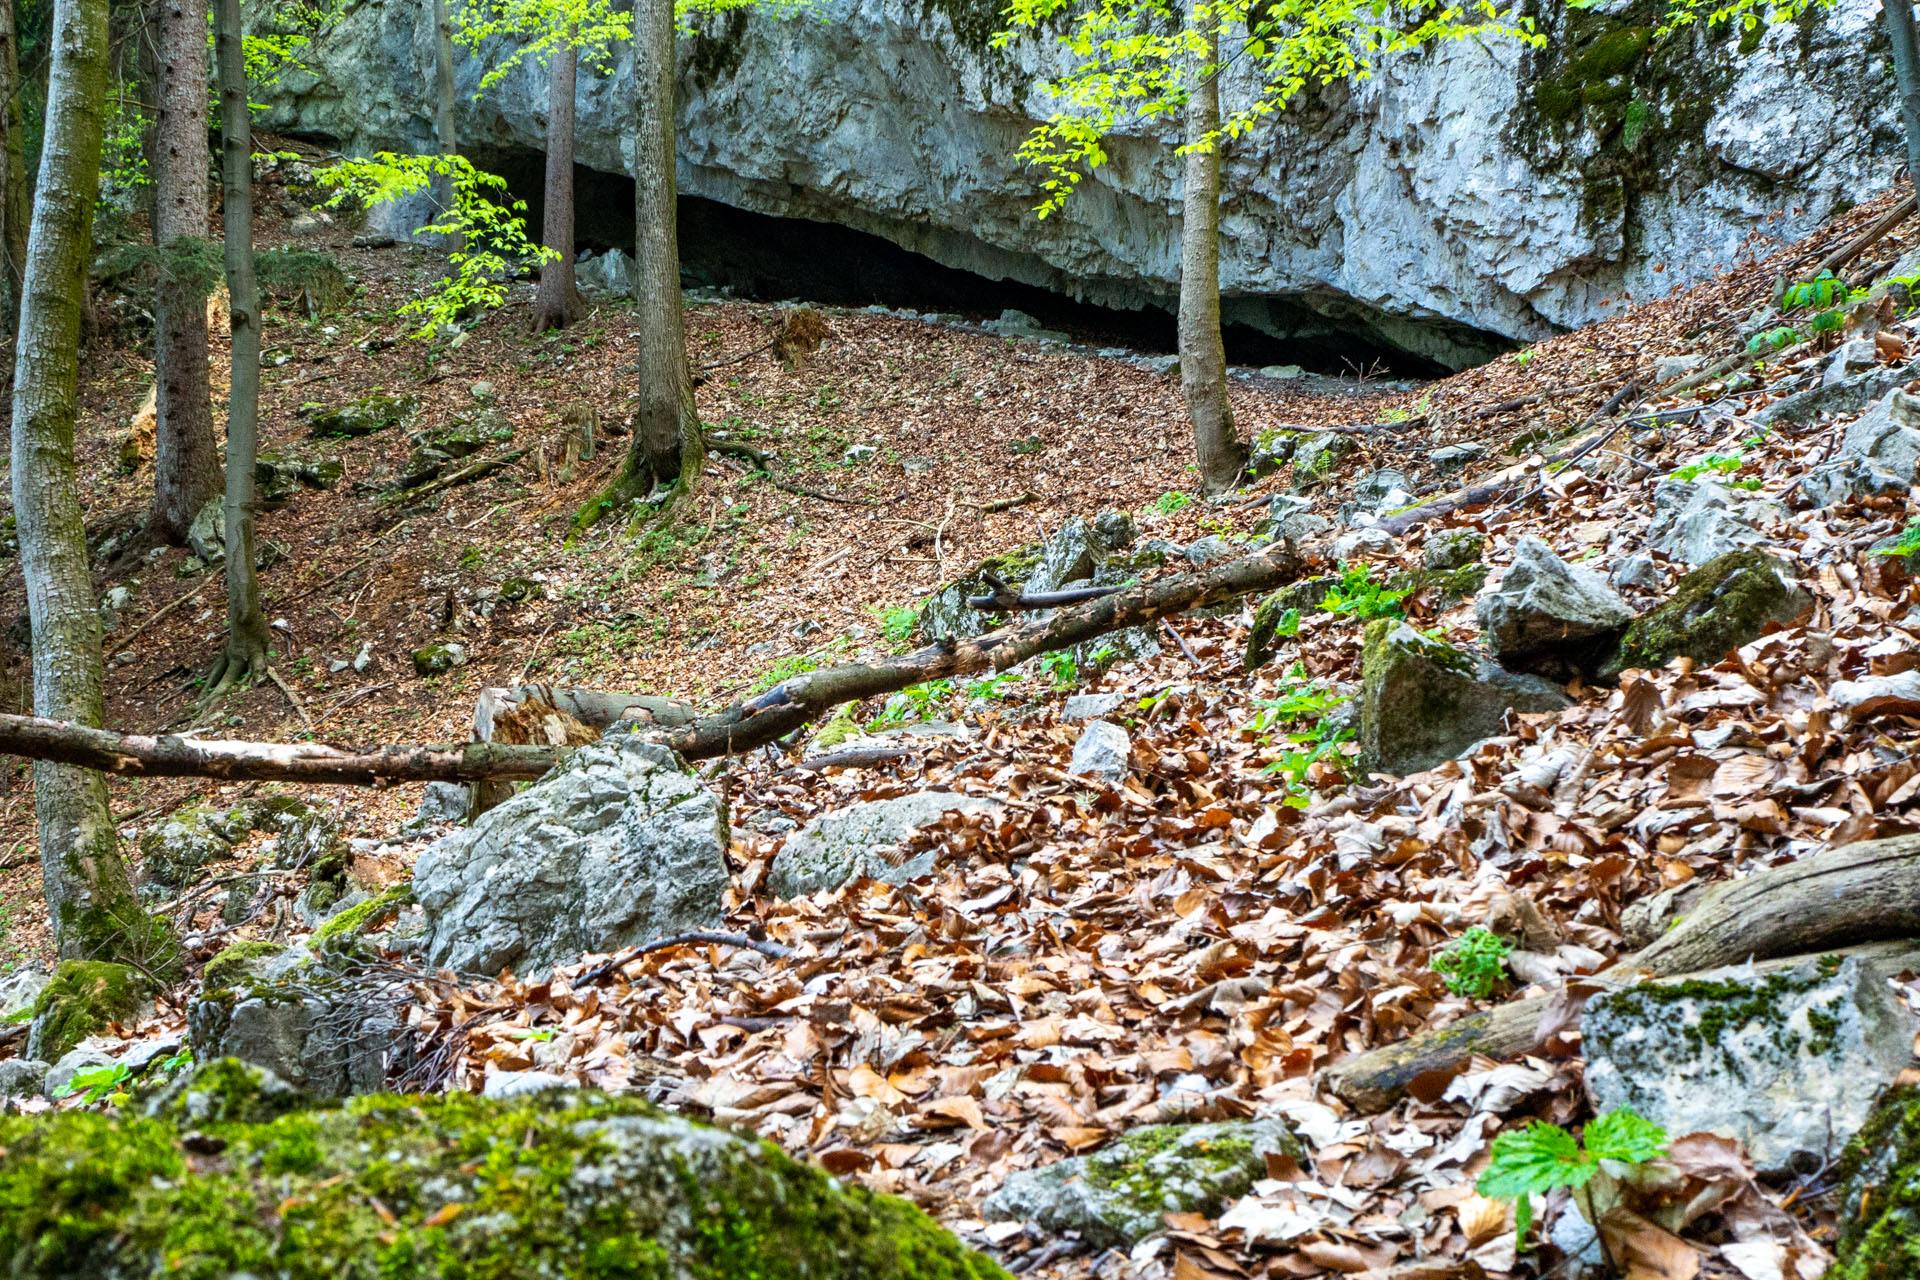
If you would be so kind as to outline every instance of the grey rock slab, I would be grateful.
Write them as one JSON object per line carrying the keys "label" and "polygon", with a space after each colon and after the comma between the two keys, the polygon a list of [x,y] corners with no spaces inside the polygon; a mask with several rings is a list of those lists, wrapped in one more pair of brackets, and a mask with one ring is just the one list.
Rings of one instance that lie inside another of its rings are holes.
{"label": "grey rock slab", "polygon": [[1124,781],[1130,770],[1131,738],[1123,727],[1104,720],[1094,720],[1085,727],[1076,742],[1071,757],[1069,772],[1077,776],[1097,778],[1114,785]]}
{"label": "grey rock slab", "polygon": [[1654,381],[1657,385],[1663,385],[1676,380],[1702,367],[1705,362],[1704,357],[1696,354],[1663,357],[1655,364]]}
{"label": "grey rock slab", "polygon": [[769,870],[768,888],[777,898],[786,899],[836,888],[861,875],[893,884],[903,884],[932,872],[935,859],[931,850],[899,864],[885,855],[923,829],[958,815],[993,815],[1005,808],[1001,800],[932,790],[875,801],[864,801],[815,817],[786,841]]}
{"label": "grey rock slab", "polygon": [[428,953],[433,963],[468,972],[493,973],[508,967],[522,974],[675,933],[718,926],[729,875],[725,856],[727,829],[724,804],[716,794],[690,775],[667,749],[616,735],[575,751],[545,777],[422,852],[415,867],[414,892],[432,924]]}
{"label": "grey rock slab", "polygon": [[1898,389],[1869,407],[1849,425],[1833,458],[1809,471],[1800,486],[1809,500],[1823,507],[1880,494],[1904,492],[1920,474],[1920,399]]}
{"label": "grey rock slab", "polygon": [[1854,955],[1834,964],[1820,959],[1765,972],[1748,965],[1716,970],[1684,983],[1650,983],[1597,997],[1588,1004],[1581,1024],[1587,1086],[1599,1111],[1628,1106],[1674,1135],[1706,1130],[1741,1140],[1760,1172],[1777,1173],[1816,1165],[1838,1152],[1864,1121],[1877,1093],[1908,1065],[1919,1024],[1894,995],[1880,966]]}
{"label": "grey rock slab", "polygon": [[1751,491],[1735,489],[1721,483],[1709,472],[1690,481],[1671,476],[1656,484],[1654,492],[1654,518],[1648,529],[1648,544],[1669,558],[1695,568],[1730,552],[1768,543],[1767,528],[1787,518],[1787,510],[1776,502]]}
{"label": "grey rock slab", "polygon": [[465,821],[469,806],[468,790],[463,784],[437,781],[427,784],[413,821],[420,824],[437,823],[460,823]]}
{"label": "grey rock slab", "polygon": [[1616,589],[1631,589],[1644,593],[1657,593],[1665,587],[1666,576],[1659,563],[1653,556],[1644,552],[1638,552],[1626,557],[1617,564],[1609,575],[1609,581]]}
{"label": "grey rock slab", "polygon": [[51,1065],[41,1060],[16,1058],[0,1062],[0,1097],[33,1097],[42,1094],[45,1088],[45,1080]]}
{"label": "grey rock slab", "polygon": [[190,525],[187,540],[190,551],[211,567],[224,562],[226,528],[224,497],[216,497],[207,501],[196,514]]}
{"label": "grey rock slab", "polygon": [[51,980],[51,974],[36,966],[29,966],[0,978],[0,1018],[9,1017],[31,1007]]}
{"label": "grey rock slab", "polygon": [[1308,499],[1287,494],[1275,494],[1269,504],[1267,518],[1255,527],[1255,543],[1262,545],[1290,537],[1297,544],[1333,529],[1333,520],[1315,513],[1313,503]]}
{"label": "grey rock slab", "polygon": [[1481,739],[1504,732],[1506,712],[1539,713],[1572,705],[1563,688],[1539,677],[1509,672],[1495,663],[1426,636],[1402,621],[1380,620],[1368,625],[1365,642],[1359,712],[1360,766],[1363,772],[1380,771],[1400,776],[1423,770],[1455,757]]}
{"label": "grey rock slab", "polygon": [[1013,1173],[981,1205],[985,1218],[1031,1222],[1051,1233],[1075,1232],[1097,1247],[1126,1248],[1164,1229],[1163,1216],[1169,1212],[1197,1212],[1213,1217],[1225,1202],[1245,1194],[1266,1172],[1267,1154],[1305,1157],[1301,1145],[1284,1119],[1270,1117],[1208,1124],[1151,1126],[1132,1130],[1096,1152]]}
{"label": "grey rock slab", "polygon": [[197,1053],[208,1059],[227,1056],[271,1071],[296,1087],[323,1096],[342,1097],[384,1090],[396,1068],[409,1061],[411,1039],[395,996],[376,987],[359,988],[347,978],[324,979],[311,970],[274,987],[256,988],[255,993],[196,1000],[189,1007],[189,1031]]}
{"label": "grey rock slab", "polygon": [[1596,571],[1563,562],[1541,538],[1523,535],[1515,545],[1512,563],[1498,585],[1483,592],[1475,604],[1475,616],[1490,647],[1500,657],[1532,655],[1617,632],[1633,620],[1634,611]]}
{"label": "grey rock slab", "polygon": [[1429,461],[1442,472],[1458,471],[1487,456],[1488,451],[1485,445],[1469,442],[1445,446],[1432,452],[1429,456]]}
{"label": "grey rock slab", "polygon": [[1293,455],[1293,471],[1291,486],[1296,493],[1311,489],[1328,478],[1341,460],[1354,452],[1357,447],[1350,436],[1344,433],[1316,432],[1302,437],[1296,444]]}
{"label": "grey rock slab", "polygon": [[1465,567],[1478,561],[1484,552],[1487,537],[1477,530],[1469,528],[1452,528],[1438,531],[1429,537],[1423,549],[1422,563],[1424,568],[1441,571],[1449,571]]}
{"label": "grey rock slab", "polygon": [[1062,721],[1073,721],[1095,719],[1106,716],[1118,708],[1124,700],[1123,695],[1116,693],[1074,694],[1065,701],[1058,716]]}

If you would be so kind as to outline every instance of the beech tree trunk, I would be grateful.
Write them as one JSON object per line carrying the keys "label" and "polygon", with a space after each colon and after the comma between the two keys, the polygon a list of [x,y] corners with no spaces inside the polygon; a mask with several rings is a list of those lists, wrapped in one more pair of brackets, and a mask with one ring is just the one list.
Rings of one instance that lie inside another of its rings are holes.
{"label": "beech tree trunk", "polygon": [[[162,266],[156,288],[155,327],[156,410],[155,497],[148,528],[154,537],[174,545],[184,543],[195,515],[221,491],[220,462],[212,425],[204,292],[198,284]],[[162,249],[206,238],[208,217],[207,0],[158,0],[157,86],[159,103],[153,150],[155,189],[154,240]]]}
{"label": "beech tree trunk", "polygon": [[25,177],[24,154],[25,119],[21,103],[17,37],[13,0],[0,0],[0,294],[4,307],[4,321],[0,323],[0,331],[11,333],[17,324],[22,292],[30,197]]}
{"label": "beech tree trunk", "polygon": [[267,663],[268,630],[259,597],[254,526],[261,340],[260,301],[254,267],[251,185],[251,125],[240,0],[216,0],[216,55],[221,115],[224,192],[224,261],[229,294],[231,367],[225,487],[225,571],[228,602],[228,629],[224,653],[212,687],[218,689],[263,674]]}
{"label": "beech tree trunk", "polygon": [[533,330],[537,333],[567,327],[578,318],[581,308],[576,286],[574,258],[574,199],[575,111],[577,52],[570,38],[551,48],[543,233],[543,246],[559,255],[543,264],[534,304]]}
{"label": "beech tree trunk", "polygon": [[[449,156],[457,154],[458,146],[455,122],[455,88],[450,17],[446,0],[433,0],[435,67],[435,132],[439,154]],[[435,205],[442,215],[454,209],[456,199],[454,183],[451,175],[439,175],[432,187]],[[443,247],[452,252],[462,248],[459,236],[448,236]]]}
{"label": "beech tree trunk", "polygon": [[1883,0],[1883,13],[1890,40],[1897,93],[1902,111],[1910,179],[1920,189],[1920,45],[1916,39],[1914,12],[1911,0]]}
{"label": "beech tree trunk", "polygon": [[696,482],[704,455],[703,433],[696,413],[686,351],[677,239],[674,127],[675,33],[672,0],[636,0],[633,21],[635,112],[633,171],[636,203],[637,398],[631,448],[613,482],[580,513],[575,527],[582,528],[670,485],[669,503],[685,497]]}
{"label": "beech tree trunk", "polygon": [[1220,128],[1219,79],[1212,65],[1217,59],[1217,33],[1208,32],[1205,60],[1196,64],[1187,108],[1186,131],[1187,152],[1182,210],[1182,250],[1178,337],[1182,390],[1193,431],[1198,466],[1205,491],[1217,494],[1233,487],[1247,461],[1248,451],[1236,434],[1227,393],[1226,363],[1220,317],[1219,266],[1220,139],[1214,137]]}
{"label": "beech tree trunk", "polygon": [[[16,357],[11,438],[11,480],[21,563],[32,631],[34,705],[39,714],[91,726],[105,718],[100,621],[92,588],[74,460],[79,332],[103,134],[108,52],[108,0],[55,0],[45,132],[27,258]],[[148,921],[136,902],[110,814],[104,776],[46,761],[35,765],[34,790],[43,883],[61,956],[115,958],[137,948]]]}

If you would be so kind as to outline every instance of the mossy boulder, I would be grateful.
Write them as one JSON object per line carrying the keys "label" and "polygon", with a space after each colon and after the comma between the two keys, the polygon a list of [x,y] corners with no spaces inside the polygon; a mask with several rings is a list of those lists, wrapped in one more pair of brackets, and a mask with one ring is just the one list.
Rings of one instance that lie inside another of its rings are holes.
{"label": "mossy boulder", "polygon": [[319,1096],[340,1097],[378,1092],[415,1062],[417,1041],[405,1024],[403,1006],[409,1000],[404,985],[365,966],[372,950],[348,935],[286,948],[254,949],[223,965],[217,957],[188,1011],[188,1031],[198,1054],[231,1058],[268,1071],[305,1091]]}
{"label": "mossy boulder", "polygon": [[442,674],[464,664],[468,660],[464,645],[450,643],[425,646],[412,652],[412,660],[417,673],[422,676],[428,676]]}
{"label": "mossy boulder", "polygon": [[1427,769],[1454,757],[1480,739],[1505,732],[1507,711],[1530,713],[1556,711],[1571,704],[1563,689],[1539,677],[1509,672],[1489,660],[1427,636],[1402,621],[1381,618],[1369,624],[1365,635],[1359,715],[1360,767],[1363,773],[1377,771],[1400,775]]}
{"label": "mossy boulder", "polygon": [[1471,565],[1480,560],[1487,541],[1486,535],[1473,528],[1451,528],[1435,532],[1427,541],[1423,550],[1423,566],[1429,570],[1446,571],[1457,570]]}
{"label": "mossy boulder", "polygon": [[1217,1213],[1224,1201],[1245,1194],[1255,1181],[1266,1176],[1266,1155],[1304,1156],[1300,1143],[1283,1119],[1267,1118],[1209,1124],[1152,1126],[1135,1129],[1095,1153],[1012,1174],[982,1205],[988,1218],[1030,1221],[1052,1232],[1075,1231],[1095,1246],[1126,1248],[1163,1228],[1163,1215],[1169,1212]]}
{"label": "mossy boulder", "polygon": [[228,946],[206,963],[202,972],[203,988],[209,991],[226,990],[258,977],[261,964],[287,953],[287,948],[282,944],[256,939],[239,941]]}
{"label": "mossy boulder", "polygon": [[1588,1004],[1581,1025],[1587,1087],[1599,1112],[1626,1106],[1675,1135],[1708,1130],[1737,1137],[1762,1173],[1809,1172],[1865,1123],[1875,1095],[1907,1066],[1918,1021],[1907,1012],[1888,982],[1911,958],[1854,955],[1758,969],[1745,965],[1722,968],[1685,981],[1647,983],[1598,996]]}
{"label": "mossy boulder", "polygon": [[25,1056],[44,1061],[57,1061],[91,1035],[105,1030],[113,1023],[132,1020],[151,997],[149,982],[136,968],[105,961],[66,960],[59,964],[52,979],[35,1000]]}
{"label": "mossy boulder", "polygon": [[229,811],[208,806],[197,806],[177,811],[144,831],[138,842],[144,876],[153,883],[170,888],[178,888],[190,883],[201,868],[230,856],[234,840],[245,837],[246,828],[236,832]]}
{"label": "mossy boulder", "polygon": [[983,561],[968,573],[943,585],[920,610],[920,633],[927,637],[937,639],[966,638],[983,634],[999,625],[997,616],[972,609],[967,603],[969,597],[991,594],[993,588],[986,580],[989,573],[1016,590],[1023,588],[1040,566],[1045,550],[1044,544],[1035,542]]}
{"label": "mossy boulder", "polygon": [[299,486],[322,491],[333,488],[343,476],[344,466],[337,459],[309,457],[290,448],[261,453],[255,463],[255,477],[258,500],[265,509],[277,509],[289,502]]}
{"label": "mossy boulder", "polygon": [[1337,465],[1357,449],[1352,437],[1344,433],[1319,432],[1307,435],[1297,442],[1292,457],[1293,469],[1290,484],[1293,492],[1302,492],[1314,488],[1329,478]]}
{"label": "mossy boulder", "polygon": [[403,423],[412,417],[417,408],[417,401],[412,396],[393,396],[377,393],[357,399],[337,408],[316,413],[311,421],[310,434],[316,438],[327,437],[359,438],[371,435]]}
{"label": "mossy boulder", "polygon": [[413,439],[417,445],[430,448],[450,458],[459,459],[473,455],[489,445],[511,440],[514,434],[513,422],[505,413],[496,409],[484,408],[432,430],[416,433]]}
{"label": "mossy boulder", "polygon": [[0,1120],[0,1248],[17,1280],[167,1274],[221,1277],[249,1274],[297,1280],[574,1277],[739,1280],[996,1280],[1004,1274],[904,1201],[851,1188],[763,1143],[666,1114],[641,1101],[584,1091],[551,1091],[496,1101],[465,1095],[365,1097],[337,1107],[307,1105],[263,1074],[215,1063],[146,1117],[80,1111]]}
{"label": "mossy boulder", "polygon": [[1839,1165],[1840,1232],[1836,1247],[1836,1265],[1828,1274],[1831,1280],[1920,1280],[1920,1089],[1909,1085],[1886,1092],[1846,1149]]}
{"label": "mossy boulder", "polygon": [[1303,580],[1279,589],[1266,596],[1255,609],[1243,664],[1246,671],[1257,670],[1271,660],[1278,647],[1279,629],[1289,613],[1303,615],[1318,608],[1330,590],[1340,583],[1339,576],[1324,575]]}
{"label": "mossy boulder", "polygon": [[1762,636],[1770,624],[1791,625],[1812,603],[1783,564],[1761,550],[1747,549],[1726,554],[1689,573],[1676,586],[1669,599],[1629,625],[1613,655],[1602,666],[1601,675],[1610,678],[1629,668],[1655,669],[1682,655],[1702,664],[1716,664],[1730,652]]}

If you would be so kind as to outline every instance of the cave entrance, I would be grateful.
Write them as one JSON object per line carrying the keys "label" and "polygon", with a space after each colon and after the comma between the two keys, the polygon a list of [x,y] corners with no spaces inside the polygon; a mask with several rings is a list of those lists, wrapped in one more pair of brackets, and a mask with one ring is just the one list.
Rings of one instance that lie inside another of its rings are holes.
{"label": "cave entrance", "polygon": [[[882,306],[961,315],[975,321],[991,319],[1012,308],[1087,345],[1167,355],[1177,349],[1174,299],[1132,310],[1082,302],[1052,290],[949,267],[870,233],[831,223],[757,213],[696,196],[682,195],[677,203],[683,284],[725,290],[744,300],[805,302],[840,307]],[[1223,328],[1229,364],[1244,366],[1291,364],[1322,374],[1385,373],[1402,377],[1434,377],[1451,371],[1438,362],[1384,341],[1357,324],[1349,329],[1291,298],[1230,299],[1229,309],[1258,312],[1286,337],[1253,325],[1229,321]],[[628,176],[575,167],[575,246],[598,253],[633,250],[633,182]],[[536,151],[474,149],[473,162],[505,178],[514,197],[526,202],[529,230],[537,236],[544,204],[544,157]]]}

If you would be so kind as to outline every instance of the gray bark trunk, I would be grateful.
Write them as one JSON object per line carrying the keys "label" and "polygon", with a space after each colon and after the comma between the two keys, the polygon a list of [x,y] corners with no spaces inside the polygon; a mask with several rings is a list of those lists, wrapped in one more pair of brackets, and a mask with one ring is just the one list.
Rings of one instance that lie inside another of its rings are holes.
{"label": "gray bark trunk", "polygon": [[[12,484],[20,557],[32,630],[35,709],[40,715],[92,726],[105,718],[100,623],[92,589],[73,454],[82,299],[101,150],[107,77],[108,7],[106,0],[56,0],[46,125],[27,260],[16,359],[11,437]],[[45,762],[35,765],[35,801],[44,889],[62,956],[108,958],[125,953],[128,932],[147,923],[133,896],[101,774]]]}
{"label": "gray bark trunk", "polygon": [[532,327],[536,333],[566,327],[579,317],[581,308],[576,286],[574,259],[573,173],[575,149],[575,110],[577,51],[570,42],[564,42],[551,50],[543,230],[543,245],[560,256],[543,264],[535,300]]}
{"label": "gray bark trunk", "polygon": [[[1182,212],[1182,252],[1178,334],[1182,390],[1193,431],[1198,466],[1205,491],[1217,494],[1234,486],[1247,459],[1246,449],[1236,434],[1227,393],[1226,364],[1220,318],[1219,265],[1220,142],[1187,154]],[[1220,122],[1218,77],[1206,66],[1196,66],[1187,110],[1186,139],[1190,146],[1217,132]],[[1211,37],[1205,60],[1208,65],[1217,60],[1217,37]]]}
{"label": "gray bark trunk", "polygon": [[12,332],[17,324],[24,270],[30,196],[25,179],[24,158],[25,121],[19,90],[18,46],[12,0],[0,0],[0,294],[4,294],[4,331]]}
{"label": "gray bark trunk", "polygon": [[225,268],[229,294],[231,368],[225,492],[228,629],[222,678],[231,682],[262,673],[266,667],[268,632],[258,592],[254,522],[261,336],[258,289],[254,271],[251,187],[251,125],[240,0],[216,0],[216,47],[223,147]]}
{"label": "gray bark trunk", "polygon": [[[173,278],[163,268],[156,289],[155,359],[157,390],[155,497],[149,531],[163,542],[182,544],[197,512],[220,492],[220,462],[212,425],[204,293],[191,281]],[[154,139],[155,241],[161,248],[207,236],[207,0],[159,0],[158,94],[159,110]]]}
{"label": "gray bark trunk", "polygon": [[1920,188],[1920,47],[1916,41],[1914,14],[1911,0],[1883,0],[1883,14],[1890,39],[1897,91],[1902,111],[1910,179]]}
{"label": "gray bark trunk", "polygon": [[[446,0],[433,0],[435,55],[435,131],[439,154],[450,156],[458,153],[458,144],[455,123],[455,89],[450,18]],[[433,192],[436,205],[442,213],[453,210],[455,202],[454,184],[451,177],[444,175],[435,179]],[[460,237],[450,235],[443,246],[450,252],[461,249]]]}
{"label": "gray bark trunk", "polygon": [[623,470],[633,483],[629,496],[645,496],[640,487],[677,481],[689,489],[700,469],[702,446],[686,355],[677,234],[674,128],[675,36],[672,0],[636,0],[634,19],[636,238],[636,300],[639,310],[638,396],[632,452]]}

